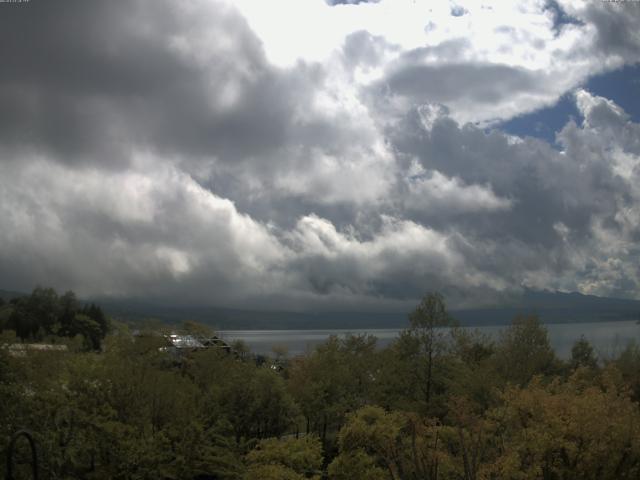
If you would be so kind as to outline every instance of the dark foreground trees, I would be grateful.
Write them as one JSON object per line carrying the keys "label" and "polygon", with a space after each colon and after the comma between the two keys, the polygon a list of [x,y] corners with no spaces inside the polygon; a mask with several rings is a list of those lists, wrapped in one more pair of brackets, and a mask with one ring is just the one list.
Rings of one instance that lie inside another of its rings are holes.
{"label": "dark foreground trees", "polygon": [[[17,357],[0,347],[0,458],[4,458],[9,435],[23,427],[33,431],[39,446],[42,478],[290,480],[315,479],[345,480],[608,479],[637,479],[640,475],[640,349],[632,344],[616,358],[597,359],[587,341],[579,338],[568,361],[556,359],[544,327],[535,317],[519,319],[496,340],[451,326],[442,297],[430,295],[417,307],[408,330],[386,349],[380,349],[372,336],[333,337],[305,356],[257,363],[252,356],[213,349],[174,354],[161,350],[161,336],[132,336],[120,325],[108,335],[101,351],[36,351]],[[38,300],[58,308],[47,324],[70,328],[81,314],[98,322],[67,293],[57,299],[48,292],[38,292]]]}
{"label": "dark foreground trees", "polygon": [[109,320],[99,306],[92,304],[81,305],[71,290],[59,296],[53,288],[36,287],[30,295],[13,299],[5,306],[0,305],[0,333],[4,328],[14,331],[17,337],[23,341],[42,341],[46,339],[53,342],[58,338],[68,338],[81,337],[84,347],[89,350],[98,350],[109,329]]}

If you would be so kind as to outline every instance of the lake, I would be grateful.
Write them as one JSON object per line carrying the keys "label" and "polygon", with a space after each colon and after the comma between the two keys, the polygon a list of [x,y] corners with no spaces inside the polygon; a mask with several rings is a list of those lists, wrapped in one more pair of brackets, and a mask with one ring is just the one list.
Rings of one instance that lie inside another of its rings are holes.
{"label": "lake", "polygon": [[[349,334],[370,334],[376,336],[380,347],[384,347],[393,341],[398,335],[401,329],[336,329],[334,330],[227,330],[218,332],[222,338],[229,342],[235,340],[243,340],[256,354],[272,354],[273,347],[283,347],[287,349],[289,356],[299,355],[311,350],[317,345],[323,342],[331,335],[343,336]],[[597,354],[604,357],[618,354],[632,339],[640,343],[640,326],[634,320],[627,321],[551,324],[545,325],[548,330],[551,344],[559,357],[564,358],[570,358],[573,343],[583,335],[591,343]],[[502,325],[497,326],[461,327],[468,330],[477,330],[496,339],[499,334],[506,326]]]}

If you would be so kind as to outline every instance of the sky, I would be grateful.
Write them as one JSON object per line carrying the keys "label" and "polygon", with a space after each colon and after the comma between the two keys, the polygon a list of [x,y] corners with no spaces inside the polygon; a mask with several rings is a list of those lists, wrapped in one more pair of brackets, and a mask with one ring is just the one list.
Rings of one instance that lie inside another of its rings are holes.
{"label": "sky", "polygon": [[260,309],[394,311],[412,305],[427,291],[441,291],[453,307],[500,305],[527,290],[547,290],[640,299],[640,2],[522,0],[518,2],[387,0],[374,1],[300,0],[127,0],[112,2],[95,0],[32,1],[0,5],[0,289],[29,291],[38,283],[87,296],[139,297],[194,304]]}

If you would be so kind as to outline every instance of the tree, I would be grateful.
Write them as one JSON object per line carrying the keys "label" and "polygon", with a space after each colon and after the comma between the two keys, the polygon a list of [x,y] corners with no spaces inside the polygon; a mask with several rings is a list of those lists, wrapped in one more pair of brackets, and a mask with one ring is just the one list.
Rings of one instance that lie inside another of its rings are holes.
{"label": "tree", "polygon": [[610,363],[610,367],[614,367],[620,374],[625,385],[630,388],[635,401],[640,401],[640,345],[635,341],[631,341],[620,354],[617,359]]}
{"label": "tree", "polygon": [[321,444],[317,437],[307,436],[299,439],[293,438],[277,439],[273,438],[260,441],[256,447],[245,456],[249,466],[248,473],[243,477],[247,480],[264,480],[268,479],[279,480],[291,479],[300,480],[307,478],[320,479],[320,470],[323,458]]}
{"label": "tree", "polygon": [[584,387],[579,380],[576,385],[572,377],[566,384],[556,380],[545,386],[537,377],[526,387],[509,387],[503,395],[504,404],[489,415],[499,423],[498,429],[502,451],[492,466],[493,474],[487,478],[530,478],[553,479],[577,478],[593,480],[600,479],[631,479],[640,476],[640,446],[637,441],[640,436],[640,415],[637,404],[611,386],[604,390],[598,387]]}
{"label": "tree", "polygon": [[52,333],[52,328],[57,320],[58,312],[58,296],[55,290],[51,288],[36,287],[28,299],[28,307],[31,314],[36,318],[39,325],[47,333]]}
{"label": "tree", "polygon": [[109,320],[100,307],[92,303],[81,308],[73,291],[67,291],[60,297],[53,288],[36,287],[29,296],[15,298],[11,300],[8,308],[0,308],[0,331],[5,326],[15,331],[17,336],[24,341],[29,339],[40,340],[47,335],[55,335],[65,337],[74,337],[79,334],[84,337],[87,348],[98,349],[101,341],[109,331],[110,325]]}
{"label": "tree", "polygon": [[592,369],[597,367],[597,360],[595,356],[593,348],[589,342],[582,335],[581,338],[574,343],[571,353],[571,367],[574,369],[581,367],[592,368]]}
{"label": "tree", "polygon": [[27,298],[22,298],[13,303],[13,307],[7,323],[7,327],[15,331],[17,336],[23,341],[34,337],[37,335],[40,325],[36,318],[29,309]]}
{"label": "tree", "polygon": [[494,423],[485,412],[480,413],[473,402],[467,397],[452,397],[450,401],[449,420],[452,424],[452,428],[448,429],[447,434],[444,439],[458,472],[457,478],[465,480],[474,480],[482,478],[492,478],[486,475],[487,465],[492,463],[498,455],[499,449],[499,440]]}
{"label": "tree", "polygon": [[447,373],[447,390],[448,396],[454,395],[468,397],[482,412],[497,401],[496,389],[501,383],[500,377],[495,370],[495,363],[493,357],[495,353],[495,345],[490,337],[477,331],[460,328],[453,328],[452,333],[453,340],[451,366]]}
{"label": "tree", "polygon": [[186,320],[182,322],[181,328],[181,332],[187,335],[191,335],[197,338],[209,338],[214,336],[215,334],[214,330],[210,327],[206,325],[190,320]]}
{"label": "tree", "polygon": [[215,367],[215,375],[210,376],[210,382],[207,386],[207,402],[217,409],[218,415],[228,421],[233,431],[236,443],[255,438],[265,438],[282,435],[292,426],[298,414],[297,406],[286,388],[285,382],[277,373],[270,369],[258,367],[251,363],[237,361],[229,356],[224,363],[224,371]]}
{"label": "tree", "polygon": [[398,341],[399,352],[401,357],[414,377],[414,382],[421,392],[424,403],[429,408],[434,392],[435,378],[443,372],[437,371],[442,365],[442,359],[448,348],[450,332],[447,327],[451,327],[454,323],[447,311],[444,299],[439,293],[427,293],[416,308],[409,316],[410,327],[402,332]]}
{"label": "tree", "polygon": [[433,373],[434,365],[438,358],[444,351],[446,343],[444,339],[447,334],[441,328],[452,326],[452,320],[446,310],[444,299],[439,293],[428,293],[410,315],[410,325],[409,332],[411,336],[417,340],[421,354],[424,360],[422,384],[426,403],[430,404],[433,382]]}
{"label": "tree", "polygon": [[102,338],[103,338],[102,330],[100,324],[86,314],[78,314],[74,316],[71,326],[71,331],[76,332],[84,337],[84,349],[91,350],[99,350]]}
{"label": "tree", "polygon": [[[349,415],[346,423],[339,432],[340,453],[330,468],[330,472],[336,473],[337,465],[346,465],[351,471],[355,469],[353,462],[379,466],[386,472],[388,478],[395,480],[410,478],[430,480],[439,478],[439,471],[443,474],[443,478],[450,478],[445,475],[451,468],[451,463],[444,449],[446,445],[442,440],[442,435],[448,428],[438,424],[436,420],[424,418],[416,414],[396,412],[387,412],[378,406],[366,406]],[[373,474],[378,475],[380,469],[370,468]]]}
{"label": "tree", "polygon": [[74,291],[66,291],[59,299],[59,312],[57,321],[59,325],[58,335],[64,336],[73,337],[79,333],[79,332],[73,330],[73,325],[74,319],[79,310],[79,305],[76,297]]}
{"label": "tree", "polygon": [[288,387],[298,403],[307,422],[307,432],[314,431],[319,434],[325,448],[328,448],[327,439],[330,432],[338,430],[347,412],[352,411],[368,403],[377,363],[376,338],[368,335],[348,335],[343,338],[332,336],[325,342],[317,346],[314,352],[305,358],[293,360],[288,371],[289,377]]}
{"label": "tree", "polygon": [[109,323],[108,319],[100,307],[92,303],[89,305],[84,307],[81,313],[88,316],[98,324],[102,340],[109,330]]}
{"label": "tree", "polygon": [[0,334],[8,325],[9,321],[13,308],[11,305],[7,303],[0,297]]}
{"label": "tree", "polygon": [[557,365],[557,360],[550,344],[547,330],[540,322],[537,316],[532,315],[525,317],[518,317],[513,321],[512,325],[503,332],[498,343],[495,359],[497,369],[505,380],[521,385],[528,383],[535,374],[552,374]]}
{"label": "tree", "polygon": [[250,465],[242,478],[245,480],[305,480],[306,477],[285,466],[276,464],[259,464],[255,465]]}
{"label": "tree", "polygon": [[58,296],[54,289],[50,288],[36,287],[31,294],[31,295],[22,299],[14,310],[15,315],[12,320],[15,325],[16,332],[20,331],[19,335],[23,340],[29,338],[39,339],[44,335],[54,333],[54,327],[57,319],[58,303]]}
{"label": "tree", "polygon": [[231,351],[241,360],[246,360],[249,358],[251,351],[248,345],[244,340],[240,339],[235,339],[230,343]]}
{"label": "tree", "polygon": [[340,456],[336,459],[341,463],[347,463],[350,456],[353,461],[354,454],[361,457],[365,455],[371,459],[372,463],[382,465],[391,478],[396,479],[403,478],[404,473],[402,458],[404,451],[402,444],[403,430],[407,421],[404,415],[398,412],[385,412],[382,408],[374,406],[366,406],[350,415],[346,423],[340,431],[339,438]]}
{"label": "tree", "polygon": [[386,480],[387,476],[384,470],[376,465],[375,459],[369,455],[362,449],[359,449],[343,453],[336,457],[328,467],[328,476],[330,480]]}

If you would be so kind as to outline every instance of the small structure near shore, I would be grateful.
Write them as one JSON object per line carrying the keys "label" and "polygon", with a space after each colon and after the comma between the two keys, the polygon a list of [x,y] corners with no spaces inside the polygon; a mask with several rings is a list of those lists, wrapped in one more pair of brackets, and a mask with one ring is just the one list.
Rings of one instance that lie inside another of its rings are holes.
{"label": "small structure near shore", "polygon": [[161,347],[160,351],[176,353],[206,349],[216,348],[224,350],[227,353],[232,353],[232,348],[225,341],[215,335],[209,337],[201,336],[197,336],[189,334],[170,334],[164,336],[170,345],[165,347]]}

